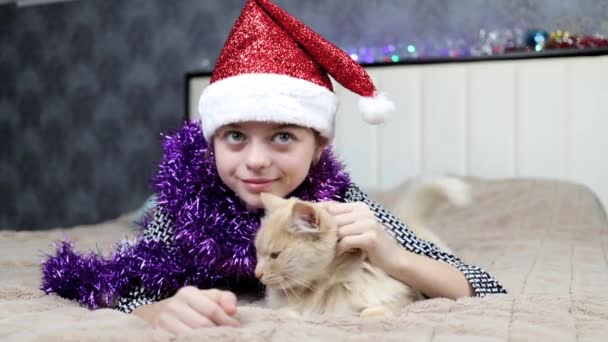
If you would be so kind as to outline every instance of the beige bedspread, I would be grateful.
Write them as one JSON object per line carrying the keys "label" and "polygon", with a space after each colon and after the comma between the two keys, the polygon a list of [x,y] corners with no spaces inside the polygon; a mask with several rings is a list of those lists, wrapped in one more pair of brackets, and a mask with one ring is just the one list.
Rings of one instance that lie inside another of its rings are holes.
{"label": "beige bedspread", "polygon": [[[350,317],[318,317],[302,319],[291,318],[261,307],[244,306],[239,309],[238,318],[244,323],[241,328],[217,328],[197,330],[174,338],[180,341],[387,341],[487,341],[502,340],[525,341],[608,341],[608,268],[607,264],[608,228],[604,212],[594,196],[587,188],[572,183],[527,179],[493,181],[474,181],[474,203],[470,208],[460,209],[444,206],[437,211],[433,221],[436,232],[450,244],[459,256],[467,262],[481,266],[497,277],[511,294],[480,298],[467,298],[459,300],[435,299],[419,302],[405,308],[395,316],[369,319]],[[164,341],[175,339],[161,330],[154,330],[143,320],[108,309],[89,311],[72,302],[44,294],[38,289],[40,280],[39,265],[43,252],[51,252],[50,242],[68,236],[82,249],[98,246],[106,248],[133,232],[124,218],[92,226],[82,226],[69,229],[37,232],[0,231],[0,340],[19,341],[137,340]]]}

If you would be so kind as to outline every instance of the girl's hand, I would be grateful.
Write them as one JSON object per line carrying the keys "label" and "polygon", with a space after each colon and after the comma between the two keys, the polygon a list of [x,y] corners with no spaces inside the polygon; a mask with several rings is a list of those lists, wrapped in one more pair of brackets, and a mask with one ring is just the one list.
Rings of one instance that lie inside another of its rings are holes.
{"label": "girl's hand", "polygon": [[403,257],[404,250],[383,228],[367,205],[362,202],[345,203],[333,202],[323,202],[322,205],[329,213],[333,215],[338,227],[338,237],[337,254],[340,255],[347,251],[354,249],[360,249],[366,252],[371,263],[379,267],[389,274],[394,273],[397,266],[397,259]]}
{"label": "girl's hand", "polygon": [[455,299],[466,296],[470,296],[475,293],[464,274],[457,268],[445,262],[411,252],[400,246],[383,228],[367,205],[361,202],[351,203],[324,202],[320,204],[327,209],[329,213],[333,215],[338,224],[338,240],[337,253],[341,254],[349,250],[357,248],[366,252],[371,263],[380,268],[394,278],[410,286],[431,298],[440,297]]}
{"label": "girl's hand", "polygon": [[233,317],[236,313],[236,297],[232,292],[216,290],[217,289],[201,290],[192,286],[188,286],[180,289],[174,296],[155,303],[141,306],[133,310],[132,314],[141,318],[151,323],[154,327],[163,329],[172,333],[177,334],[204,327],[210,327],[223,325],[236,327],[241,324]]}

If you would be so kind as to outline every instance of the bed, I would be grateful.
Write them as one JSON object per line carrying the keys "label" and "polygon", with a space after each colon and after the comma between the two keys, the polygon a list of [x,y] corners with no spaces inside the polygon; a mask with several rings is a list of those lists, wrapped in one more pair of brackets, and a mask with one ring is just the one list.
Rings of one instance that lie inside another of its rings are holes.
{"label": "bed", "polygon": [[[485,268],[502,282],[510,294],[479,298],[465,298],[454,301],[446,299],[425,300],[406,307],[393,316],[374,318],[342,317],[318,317],[296,318],[265,308],[258,302],[242,301],[237,317],[244,323],[241,328],[214,328],[197,330],[175,337],[161,330],[155,330],[142,319],[109,309],[90,311],[74,303],[40,291],[40,260],[53,250],[50,243],[68,236],[82,250],[97,248],[108,251],[117,241],[137,235],[137,228],[131,224],[133,214],[126,214],[114,220],[95,225],[64,228],[47,231],[0,231],[0,340],[20,341],[135,340],[168,341],[340,341],[497,341],[501,340],[526,341],[533,340],[556,341],[604,341],[608,339],[608,295],[605,290],[608,280],[608,226],[605,212],[595,194],[585,186],[577,183],[545,179],[514,178],[497,180],[471,179],[474,203],[463,209],[444,204],[432,216],[432,227],[465,261]],[[390,206],[396,205],[380,195],[379,200]]]}

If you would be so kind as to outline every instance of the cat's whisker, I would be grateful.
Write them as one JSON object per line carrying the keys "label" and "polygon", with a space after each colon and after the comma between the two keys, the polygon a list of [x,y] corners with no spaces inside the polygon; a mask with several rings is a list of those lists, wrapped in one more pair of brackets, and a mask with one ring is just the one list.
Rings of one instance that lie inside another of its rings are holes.
{"label": "cat's whisker", "polygon": [[279,281],[279,285],[280,285],[283,291],[283,292],[287,298],[288,300],[289,298],[289,296],[287,291],[285,287],[284,286],[282,281]]}
{"label": "cat's whisker", "polygon": [[306,288],[315,292],[318,290],[318,289],[313,286],[311,282],[293,277],[291,276],[285,275],[285,277],[293,281],[302,285]]}
{"label": "cat's whisker", "polygon": [[292,280],[297,283],[301,285],[310,290],[316,290],[316,289],[313,285],[312,287],[312,283],[307,282],[303,280],[291,277],[288,279]]}
{"label": "cat's whisker", "polygon": [[299,302],[300,300],[300,298],[292,287],[288,287],[288,288],[296,298]]}

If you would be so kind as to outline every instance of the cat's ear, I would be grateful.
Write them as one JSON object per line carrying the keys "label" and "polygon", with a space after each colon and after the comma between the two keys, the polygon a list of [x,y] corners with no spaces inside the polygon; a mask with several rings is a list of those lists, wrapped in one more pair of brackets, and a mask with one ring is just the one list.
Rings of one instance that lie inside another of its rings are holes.
{"label": "cat's ear", "polygon": [[267,211],[273,211],[277,208],[284,204],[286,200],[280,197],[270,193],[260,193],[260,198],[264,207]]}
{"label": "cat's ear", "polygon": [[293,232],[302,233],[318,233],[320,225],[319,216],[316,210],[312,205],[305,203],[300,202],[296,202],[293,207],[292,212],[292,223],[290,227]]}

